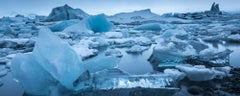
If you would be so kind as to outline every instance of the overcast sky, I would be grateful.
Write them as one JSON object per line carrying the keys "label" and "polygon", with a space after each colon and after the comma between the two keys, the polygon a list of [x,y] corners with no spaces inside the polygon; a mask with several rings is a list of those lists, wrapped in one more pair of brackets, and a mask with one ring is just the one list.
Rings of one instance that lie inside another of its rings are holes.
{"label": "overcast sky", "polygon": [[33,13],[41,15],[48,15],[51,11],[52,8],[66,4],[70,5],[74,8],[79,8],[90,14],[95,14],[104,13],[108,15],[112,15],[121,12],[130,12],[135,10],[139,10],[148,8],[152,10],[152,12],[159,14],[171,12],[184,12],[203,11],[209,9],[210,9],[212,2],[216,2],[220,4],[220,9],[226,11],[240,11],[240,0],[1,0],[0,3],[0,16],[5,16],[14,15],[18,13],[23,14],[28,14]]}

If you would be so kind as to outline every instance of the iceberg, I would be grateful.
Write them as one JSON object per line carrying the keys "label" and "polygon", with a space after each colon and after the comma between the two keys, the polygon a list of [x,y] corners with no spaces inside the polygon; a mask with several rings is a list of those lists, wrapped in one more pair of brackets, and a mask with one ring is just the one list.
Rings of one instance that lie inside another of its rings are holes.
{"label": "iceberg", "polygon": [[84,60],[97,55],[98,54],[98,50],[94,49],[90,49],[86,46],[77,45],[73,45],[72,47],[75,52],[80,56],[81,56],[81,59]]}
{"label": "iceberg", "polygon": [[98,14],[100,15],[91,16],[85,20],[85,22],[87,26],[88,29],[91,30],[96,33],[97,32],[101,32],[99,33],[104,32],[112,31],[114,29],[114,25],[106,19],[105,15],[103,14]]}
{"label": "iceberg", "polygon": [[50,74],[43,68],[39,62],[35,60],[35,58],[31,55],[33,54],[27,55],[18,54],[18,55],[13,58],[11,62],[11,68],[13,76],[22,86],[22,87],[27,94],[38,95],[48,95],[50,90],[49,86],[53,86],[55,81],[54,80]]}
{"label": "iceberg", "polygon": [[[14,58],[13,59],[11,67],[13,68],[13,74],[16,79],[21,83],[25,90],[31,94],[36,95],[41,94],[39,95],[45,94],[48,89],[48,88],[50,81],[56,81],[65,88],[69,89],[70,90],[74,90],[77,85],[83,81],[80,80],[85,80],[85,78],[79,78],[87,74],[87,72],[83,65],[81,61],[73,49],[71,49],[69,44],[53,34],[50,30],[46,28],[42,28],[39,33],[39,35],[36,41],[35,46],[33,52],[28,55],[19,55]],[[84,88],[84,85],[80,86]],[[23,78],[26,77],[28,78]],[[49,80],[52,79],[54,80]],[[31,82],[33,83],[28,83]]]}
{"label": "iceberg", "polygon": [[84,66],[87,70],[88,69],[89,72],[93,73],[104,70],[109,69],[116,68],[118,65],[120,61],[120,58],[114,55],[111,55],[105,56],[105,54],[100,54],[102,55],[99,55],[95,57],[84,61],[83,64],[84,62]]}
{"label": "iceberg", "polygon": [[160,25],[161,24],[155,23],[148,23],[150,24],[145,24],[138,26],[133,29],[138,30],[144,30],[157,31],[161,31],[162,29]]}
{"label": "iceberg", "polygon": [[105,51],[105,56],[111,56],[122,57],[123,56],[121,52],[122,51],[120,51],[116,49],[112,49],[110,48]]}
{"label": "iceberg", "polygon": [[153,66],[154,69],[162,68],[167,67],[173,67],[179,64],[184,62],[185,58],[189,56],[196,55],[196,50],[190,45],[186,42],[182,41],[170,41],[164,40],[160,38],[159,40],[158,38],[158,42],[154,49],[152,54],[148,60]]}
{"label": "iceberg", "polygon": [[187,75],[185,73],[178,71],[180,70],[174,69],[166,69],[162,72],[164,72],[164,74],[169,74],[167,75],[173,76],[171,77],[175,80],[180,80],[185,79],[183,78]]}
{"label": "iceberg", "polygon": [[126,73],[125,73],[119,69],[109,69],[107,70],[101,71],[94,74],[93,76],[95,79],[94,78],[95,88],[98,89],[111,89],[128,88],[134,88],[138,87],[145,88],[174,88],[172,84],[174,82],[175,82],[169,75],[165,74],[160,74],[136,75],[129,75]]}
{"label": "iceberg", "polygon": [[209,66],[212,67],[220,67],[229,66],[229,56],[232,52],[231,50],[227,49],[225,50],[220,52],[216,52],[210,53],[212,52],[206,52],[205,54],[201,54],[197,56],[191,56],[187,57],[185,61],[190,64],[203,65]]}
{"label": "iceberg", "polygon": [[81,20],[88,17],[89,15],[80,9],[74,9],[66,4],[63,6],[57,7],[52,9],[51,13],[49,15],[44,21],[50,22],[53,21],[70,20],[71,19],[79,19]]}
{"label": "iceberg", "polygon": [[87,35],[87,36],[91,34],[93,34],[93,32],[87,28],[86,24],[82,21],[81,22],[71,25],[63,30],[62,32],[67,33],[69,35],[70,35],[71,38],[76,39],[80,37],[80,36],[84,36]]}
{"label": "iceberg", "polygon": [[74,20],[65,20],[67,21],[63,21],[53,25],[49,26],[49,28],[50,28],[52,32],[60,32],[64,30],[66,28],[79,22],[80,21]]}
{"label": "iceberg", "polygon": [[122,38],[123,36],[124,35],[120,32],[106,32],[105,34],[107,38]]}
{"label": "iceberg", "polygon": [[[64,86],[69,89],[73,89],[74,87],[73,83],[77,80],[80,75],[86,71],[83,66],[77,55],[74,50],[70,48],[70,45],[66,42],[65,42],[58,37],[51,33],[49,29],[45,28],[42,28],[39,33],[39,37],[38,37],[32,54],[39,63],[40,61],[41,66],[48,72],[57,80]],[[47,52],[49,54],[44,54]]]}
{"label": "iceberg", "polygon": [[143,46],[137,45],[132,46],[129,50],[128,48],[126,51],[128,53],[142,53],[144,51],[148,49],[148,48]]}
{"label": "iceberg", "polygon": [[214,79],[216,75],[215,72],[215,70],[213,69],[209,69],[207,68],[203,65],[194,65],[196,66],[188,65],[177,65],[176,68],[185,73],[188,78],[193,81],[205,81]]}

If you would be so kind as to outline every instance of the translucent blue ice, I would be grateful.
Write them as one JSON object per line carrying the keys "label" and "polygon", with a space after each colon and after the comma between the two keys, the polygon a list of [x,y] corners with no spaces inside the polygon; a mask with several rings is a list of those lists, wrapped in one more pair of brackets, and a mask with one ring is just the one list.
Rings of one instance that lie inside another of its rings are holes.
{"label": "translucent blue ice", "polygon": [[51,30],[52,31],[54,32],[58,32],[62,31],[69,26],[73,25],[79,22],[76,20],[65,20],[67,21],[63,21],[61,22],[56,24],[49,27]]}
{"label": "translucent blue ice", "polygon": [[87,19],[86,22],[88,29],[92,30],[94,32],[107,32],[113,30],[114,27],[112,23],[107,20],[104,14],[100,14],[98,15],[92,16]]}

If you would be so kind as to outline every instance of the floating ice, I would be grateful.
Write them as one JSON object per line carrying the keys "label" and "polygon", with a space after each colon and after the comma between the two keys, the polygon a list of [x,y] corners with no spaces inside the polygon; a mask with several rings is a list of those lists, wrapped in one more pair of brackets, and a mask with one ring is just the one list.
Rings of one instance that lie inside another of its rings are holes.
{"label": "floating ice", "polygon": [[219,67],[228,66],[229,64],[229,56],[231,52],[232,54],[232,51],[228,49],[226,49],[226,50],[218,52],[213,52],[215,51],[210,52],[206,51],[208,52],[203,52],[206,54],[201,53],[203,54],[201,54],[197,56],[191,56],[186,59],[186,62],[190,64],[197,64],[204,65],[212,67]]}
{"label": "floating ice", "polygon": [[[73,83],[74,83],[75,79],[76,81],[80,75],[85,72],[85,69],[84,69],[82,64],[74,50],[71,49],[68,43],[63,41],[52,33],[50,33],[48,29],[44,28],[45,29],[40,30],[38,39],[37,39],[33,53],[33,55],[45,70],[50,73],[53,77],[54,78],[60,82],[61,84],[69,89],[73,89],[74,87]],[[44,53],[48,52],[47,53],[47,54]]]}
{"label": "floating ice", "polygon": [[189,65],[177,65],[176,68],[185,73],[188,78],[193,81],[205,81],[214,79],[216,75],[215,72],[215,70],[206,68],[204,65],[197,65],[193,66]]}
{"label": "floating ice", "polygon": [[49,27],[51,30],[51,31],[56,32],[60,32],[64,30],[66,28],[79,22],[80,21],[74,20],[65,20],[67,21],[62,21],[56,24],[52,25]]}
{"label": "floating ice", "polygon": [[9,71],[8,69],[3,69],[1,70],[0,68],[0,78],[5,76],[5,74],[6,76]]}
{"label": "floating ice", "polygon": [[147,47],[141,46],[139,45],[135,45],[133,46],[129,49],[126,50],[127,53],[140,53],[148,49]]}
{"label": "floating ice", "polygon": [[157,31],[161,31],[162,30],[160,25],[157,23],[148,23],[150,24],[145,24],[138,26],[133,29],[138,30],[144,30]]}
{"label": "floating ice", "polygon": [[158,39],[158,42],[154,49],[152,54],[148,60],[153,64],[154,68],[161,67],[172,67],[183,62],[184,62],[184,60],[187,56],[196,55],[196,52],[194,48],[186,42],[184,41],[166,41],[162,39]]}
{"label": "floating ice", "polygon": [[28,55],[23,55],[17,56],[13,59],[12,63],[13,73],[15,78],[21,83],[24,88],[24,90],[34,95],[41,95],[45,94],[45,96],[48,89],[49,83],[54,80],[59,81],[59,85],[60,84],[66,88],[72,90],[77,86],[80,81],[85,79],[83,78],[78,78],[81,77],[84,73],[85,75],[86,71],[76,53],[70,47],[68,43],[63,41],[58,37],[51,33],[49,29],[45,28],[42,28],[39,33],[39,37],[37,38],[33,53],[32,53]]}
{"label": "floating ice", "polygon": [[49,87],[53,85],[54,80],[50,74],[41,66],[40,62],[37,61],[36,58],[34,58],[32,54],[28,55],[24,55],[20,54],[16,56],[15,56],[12,61],[11,64],[12,73],[14,77],[22,86],[25,92],[29,94],[36,95],[48,95],[50,90]]}
{"label": "floating ice", "polygon": [[75,52],[76,50],[76,52],[80,57],[81,55],[81,57],[83,60],[94,56],[97,55],[98,51],[99,50],[94,49],[90,49],[86,46],[82,45],[73,45],[72,47]]}
{"label": "floating ice", "polygon": [[120,51],[116,49],[112,49],[110,48],[105,51],[105,56],[111,56],[122,57],[123,56],[121,52],[122,51]]}
{"label": "floating ice", "polygon": [[112,56],[108,55],[110,56],[106,56],[103,54],[101,55],[99,55],[95,57],[84,61],[84,67],[87,69],[92,73],[93,73],[107,69],[111,69],[117,67],[118,63],[120,62],[120,58],[119,58],[115,56]]}
{"label": "floating ice", "polygon": [[240,42],[240,34],[234,34],[236,35],[231,35],[227,37],[227,41],[232,42]]}
{"label": "floating ice", "polygon": [[123,34],[119,32],[106,32],[105,35],[109,38],[119,38],[123,37]]}
{"label": "floating ice", "polygon": [[134,88],[138,87],[147,88],[168,88],[166,87],[172,88],[170,87],[174,88],[171,83],[175,82],[169,75],[163,74],[145,75],[129,75],[125,73],[115,69],[110,69],[112,70],[106,70],[98,72],[94,74],[95,84],[95,88],[100,89],[111,89],[128,88]]}
{"label": "floating ice", "polygon": [[164,72],[164,74],[169,74],[167,75],[173,76],[171,77],[175,80],[180,80],[185,79],[183,78],[187,75],[185,73],[178,71],[180,70],[174,69],[165,69]]}
{"label": "floating ice", "polygon": [[79,36],[92,34],[93,32],[87,28],[86,24],[82,21],[82,22],[77,23],[70,26],[64,29],[63,32],[64,32],[70,35],[72,37],[70,38],[76,39],[74,38],[79,38]]}
{"label": "floating ice", "polygon": [[98,15],[92,16],[86,19],[85,23],[86,23],[88,29],[93,31],[94,32],[105,32],[112,31],[114,29],[114,25],[106,19],[104,14],[100,14]]}

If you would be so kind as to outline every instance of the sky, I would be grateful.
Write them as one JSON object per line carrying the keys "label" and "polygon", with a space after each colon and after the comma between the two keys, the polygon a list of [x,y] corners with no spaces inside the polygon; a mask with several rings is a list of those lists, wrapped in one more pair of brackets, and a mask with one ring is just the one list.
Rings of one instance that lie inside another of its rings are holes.
{"label": "sky", "polygon": [[220,9],[226,11],[240,11],[240,0],[1,0],[0,3],[0,16],[13,16],[17,14],[30,14],[32,13],[40,15],[44,15],[48,16],[52,9],[53,8],[59,6],[64,6],[62,5],[67,4],[70,6],[74,8],[79,8],[88,13],[93,15],[97,14],[104,13],[108,15],[112,15],[121,12],[129,12],[137,10],[147,9],[148,8],[152,10],[152,12],[159,14],[174,12],[191,12],[202,11],[210,9],[212,3],[215,2],[220,4]]}

